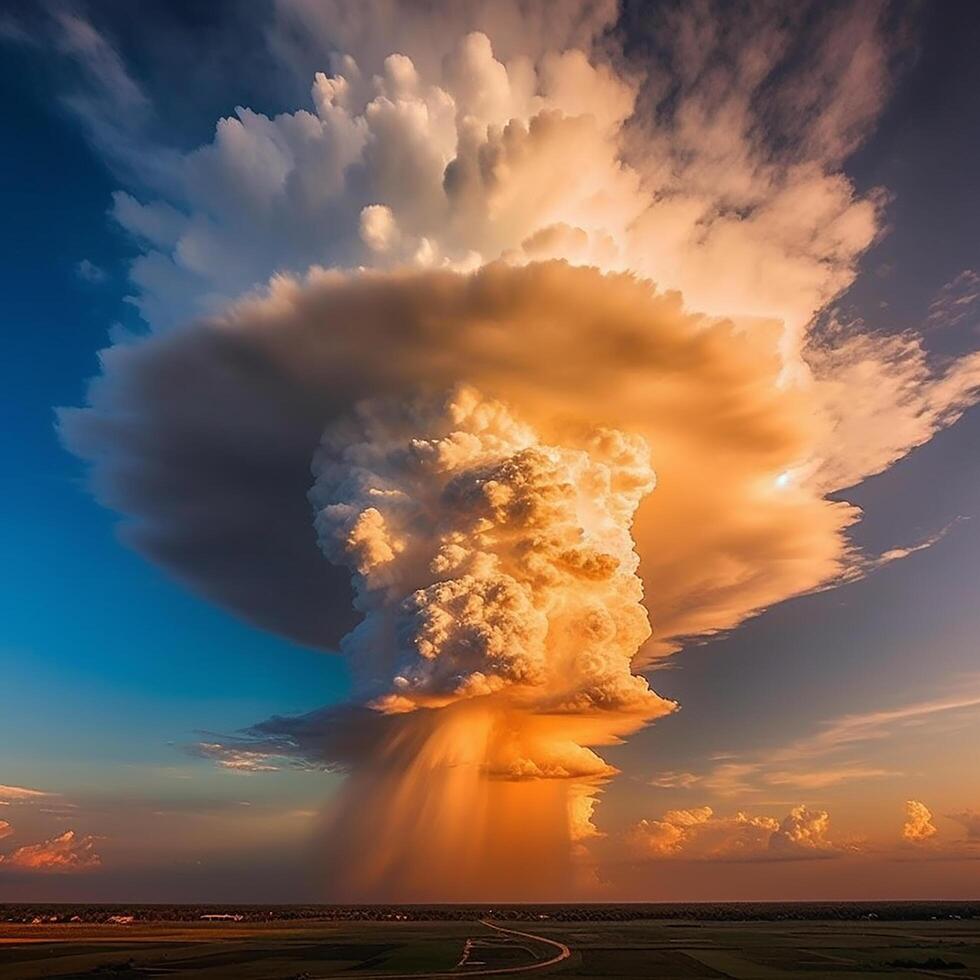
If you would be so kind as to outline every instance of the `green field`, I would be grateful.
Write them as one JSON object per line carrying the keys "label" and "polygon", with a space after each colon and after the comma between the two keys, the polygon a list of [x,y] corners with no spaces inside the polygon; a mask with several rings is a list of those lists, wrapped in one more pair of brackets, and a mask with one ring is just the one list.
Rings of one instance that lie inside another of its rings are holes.
{"label": "green field", "polygon": [[645,920],[561,922],[545,919],[531,922],[501,922],[503,926],[566,944],[572,954],[560,964],[536,970],[535,965],[553,956],[556,949],[531,939],[494,932],[479,921],[361,922],[316,921],[255,923],[139,922],[126,925],[83,923],[29,924],[0,922],[0,978],[163,977],[261,980],[308,977],[424,976],[439,973],[478,976],[505,969],[512,975],[530,974],[586,978],[729,978],[769,980],[804,977],[846,978],[947,976],[980,979],[980,921],[943,919],[918,921],[760,921],[738,922]]}

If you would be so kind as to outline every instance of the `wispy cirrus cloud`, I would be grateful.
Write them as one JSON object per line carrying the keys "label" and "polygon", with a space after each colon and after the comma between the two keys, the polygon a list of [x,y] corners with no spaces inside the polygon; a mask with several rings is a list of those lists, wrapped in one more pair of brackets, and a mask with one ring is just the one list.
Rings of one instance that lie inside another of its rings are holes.
{"label": "wispy cirrus cloud", "polygon": [[941,288],[930,305],[927,316],[926,325],[931,328],[952,328],[964,323],[980,323],[980,275],[972,269],[965,269]]}
{"label": "wispy cirrus cloud", "polygon": [[784,761],[780,765],[773,755],[755,755],[751,759],[721,758],[701,773],[686,772],[657,774],[648,781],[651,786],[668,789],[700,789],[720,796],[731,797],[768,792],[775,788],[791,788],[799,790],[819,790],[845,783],[900,775],[896,771],[868,765],[856,761],[844,762],[828,762],[818,767],[813,766],[792,768]]}
{"label": "wispy cirrus cloud", "polygon": [[869,743],[885,741],[904,728],[970,717],[980,708],[980,692],[915,702],[895,708],[847,715],[828,721],[813,734],[779,747],[744,756],[726,754],[715,758],[714,763],[702,772],[662,773],[651,779],[651,785],[668,788],[698,787],[721,796],[736,796],[764,792],[774,787],[816,790],[851,782],[902,775],[897,771],[870,764],[859,756]]}
{"label": "wispy cirrus cloud", "polygon": [[56,794],[32,788],[10,785],[4,785],[0,784],[0,804],[8,804],[12,802],[18,802],[33,801],[56,796]]}
{"label": "wispy cirrus cloud", "polygon": [[980,708],[980,692],[915,702],[895,708],[843,716],[830,722],[814,737],[796,742],[779,754],[786,758],[814,758],[853,744],[886,738],[898,728],[922,723],[937,716],[946,716],[952,713],[971,712]]}
{"label": "wispy cirrus cloud", "polygon": [[265,752],[212,742],[198,742],[189,747],[188,751],[193,755],[214,761],[220,768],[241,772],[270,772],[277,771],[282,767],[275,763],[277,756]]}
{"label": "wispy cirrus cloud", "polygon": [[805,772],[779,771],[766,774],[766,783],[775,786],[787,785],[803,789],[821,789],[847,782],[881,778],[898,774],[891,770],[859,765],[822,768]]}
{"label": "wispy cirrus cloud", "polygon": [[55,9],[52,13],[56,44],[62,52],[73,58],[105,100],[118,109],[131,110],[142,110],[148,106],[149,101],[141,86],[129,72],[123,60],[110,41],[86,19],[65,9]]}
{"label": "wispy cirrus cloud", "polygon": [[51,0],[40,0],[36,5],[23,5],[21,10],[0,20],[0,41],[50,52],[51,62],[69,68],[72,80],[64,84],[58,100],[77,120],[89,140],[110,166],[141,182],[157,184],[175,156],[174,152],[151,137],[150,130],[155,119],[155,106],[137,73],[131,69],[113,32],[102,22],[107,20],[97,8],[87,11],[82,6]]}
{"label": "wispy cirrus cloud", "polygon": [[839,581],[858,581],[886,566],[909,557],[914,554],[927,550],[943,540],[956,524],[969,518],[961,516],[943,527],[937,532],[913,544],[893,547],[877,555],[857,556]]}
{"label": "wispy cirrus cloud", "polygon": [[671,789],[676,788],[686,789],[699,784],[702,777],[694,773],[685,771],[665,771],[656,775],[649,780],[649,785],[659,788]]}
{"label": "wispy cirrus cloud", "polygon": [[273,739],[222,737],[220,741],[200,741],[185,747],[187,752],[192,756],[213,761],[221,768],[241,773],[275,772],[285,769],[306,769],[310,767],[295,755],[295,748],[284,744],[280,745]]}

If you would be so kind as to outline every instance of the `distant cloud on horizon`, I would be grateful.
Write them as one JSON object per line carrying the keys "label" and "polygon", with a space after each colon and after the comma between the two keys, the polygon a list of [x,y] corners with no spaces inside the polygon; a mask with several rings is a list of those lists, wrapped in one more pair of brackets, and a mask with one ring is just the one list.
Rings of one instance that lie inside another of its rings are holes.
{"label": "distant cloud on horizon", "polygon": [[627,836],[627,843],[635,856],[655,860],[736,861],[766,861],[809,860],[836,856],[853,850],[853,846],[843,847],[834,844],[828,837],[830,818],[826,811],[811,809],[802,804],[794,807],[781,819],[770,816],[752,816],[740,811],[731,816],[718,816],[710,806],[665,812],[659,819],[642,820],[631,828]]}
{"label": "distant cloud on horizon", "polygon": [[0,854],[0,875],[6,869],[43,873],[72,873],[88,871],[101,866],[101,858],[96,849],[97,838],[90,835],[78,835],[74,830],[68,830],[59,835],[38,843],[22,845],[5,854]]}

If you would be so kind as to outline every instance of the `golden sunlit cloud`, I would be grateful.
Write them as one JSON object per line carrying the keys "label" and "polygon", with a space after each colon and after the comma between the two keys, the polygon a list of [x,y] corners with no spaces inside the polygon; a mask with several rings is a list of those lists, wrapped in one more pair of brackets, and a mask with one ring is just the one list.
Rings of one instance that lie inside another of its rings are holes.
{"label": "golden sunlit cloud", "polygon": [[902,839],[910,843],[921,843],[929,840],[937,834],[937,829],[933,822],[933,814],[925,804],[916,800],[907,800],[905,804],[905,820],[902,831]]}
{"label": "golden sunlit cloud", "polygon": [[835,856],[841,849],[827,838],[830,820],[827,812],[800,805],[793,808],[782,820],[769,816],[751,816],[740,811],[729,817],[716,815],[710,806],[668,811],[658,820],[640,820],[629,832],[627,842],[636,857],[654,859],[715,860],[785,860]]}
{"label": "golden sunlit cloud", "polygon": [[[493,846],[493,839],[511,842],[534,810],[551,845],[565,837],[595,833],[588,819],[596,788],[614,770],[586,746],[609,744],[675,707],[654,694],[630,666],[650,631],[630,528],[637,505],[655,486],[646,443],[612,429],[596,429],[560,446],[548,444],[503,405],[466,386],[436,398],[360,403],[356,421],[340,423],[328,431],[313,464],[315,482],[311,493],[320,545],[328,559],[351,568],[361,623],[340,644],[367,692],[382,680],[369,705],[379,713],[407,716],[421,708],[446,711],[434,730],[431,718],[404,718],[395,740],[385,740],[361,763],[376,774],[380,767],[389,770],[394,797],[424,795],[425,826],[409,841],[410,809],[393,801],[391,810],[352,796],[333,836],[346,842],[355,823],[370,827],[379,880],[391,874],[382,857],[394,836],[403,878],[445,895],[459,879],[461,857],[467,859],[467,879],[489,883],[522,864]],[[466,813],[465,853],[425,845],[458,833]],[[414,743],[403,767],[389,765],[405,740]],[[517,785],[543,780],[554,782],[546,790]],[[364,872],[365,854],[355,852],[356,871]]]}

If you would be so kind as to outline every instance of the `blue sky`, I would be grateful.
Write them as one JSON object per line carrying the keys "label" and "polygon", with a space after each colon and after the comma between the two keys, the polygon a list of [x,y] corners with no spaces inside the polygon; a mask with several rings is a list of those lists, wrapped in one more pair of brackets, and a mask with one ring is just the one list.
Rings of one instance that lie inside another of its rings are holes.
{"label": "blue sky", "polygon": [[[6,11],[0,86],[5,91],[7,150],[0,157],[3,379],[7,402],[2,539],[6,557],[0,644],[0,784],[33,787],[91,807],[88,830],[96,833],[99,809],[115,798],[179,806],[254,802],[280,812],[314,809],[335,787],[335,778],[295,771],[247,774],[224,771],[184,750],[204,732],[231,734],[269,716],[297,714],[346,699],[351,689],[345,661],[256,629],[204,600],[117,542],[115,515],[100,507],[86,490],[84,467],[59,444],[53,408],[81,404],[111,330],[147,330],[134,304],[128,264],[143,248],[111,218],[112,193],[123,188],[144,202],[159,193],[159,184],[92,130],[94,116],[68,104],[90,81],[52,37],[42,15],[13,5]],[[708,802],[709,788],[648,785],[666,772],[704,776],[722,754],[753,757],[818,732],[835,719],[941,699],[978,686],[976,581],[980,581],[980,415],[974,410],[901,462],[843,495],[866,513],[854,540],[870,553],[916,544],[948,526],[944,539],[855,583],[781,603],[725,636],[690,645],[651,676],[657,692],[684,707],[607,754],[626,774],[605,791],[604,824],[624,828],[639,808],[651,813]],[[973,188],[980,163],[979,18],[969,4],[937,4],[916,13],[907,63],[872,133],[843,166],[859,193],[887,187],[887,232],[861,256],[857,280],[834,306],[884,331],[921,328],[939,291],[965,270],[980,268],[980,197]],[[144,153],[164,144],[182,152],[209,140],[215,119],[242,103],[264,112],[290,110],[305,98],[307,66],[299,56],[287,64],[268,41],[272,13],[257,4],[249,17],[236,5],[153,4],[138,24],[123,3],[78,8],[111,43],[153,107],[130,131]],[[931,718],[862,747],[861,765],[896,773],[865,784],[813,788],[807,803],[832,807],[841,824],[863,830],[846,806],[876,809],[900,826],[902,801],[928,793],[938,810],[980,806],[980,797],[964,798],[948,768],[949,754],[960,755],[959,784],[977,771],[977,713],[955,713],[960,727],[933,731]],[[980,305],[966,322],[931,338],[934,355],[956,355],[976,348]],[[239,879],[197,843],[215,869],[216,894],[233,894]],[[274,842],[295,869],[297,835],[287,825]],[[46,816],[26,815],[22,825],[37,837],[54,826]],[[753,791],[737,805],[769,812],[772,797]],[[0,898],[16,896],[23,883],[6,886],[0,875]],[[723,794],[710,798],[716,809],[730,806]]]}
{"label": "blue sky", "polygon": [[[343,663],[251,629],[201,600],[116,543],[113,516],[96,505],[85,491],[82,467],[61,448],[55,428],[54,406],[78,403],[112,324],[136,320],[126,302],[125,262],[132,248],[107,219],[110,194],[118,184],[57,100],[57,85],[37,51],[7,44],[2,67],[4,89],[12,94],[11,143],[18,151],[4,156],[2,190],[6,227],[0,246],[3,250],[4,386],[9,395],[8,452],[3,463],[4,498],[3,537],[8,573],[4,597],[3,768],[6,782],[81,787],[112,778],[121,763],[193,767],[179,749],[199,729],[234,730],[275,711],[299,712],[338,695],[346,688]],[[77,271],[86,260],[102,274],[92,282]]]}

